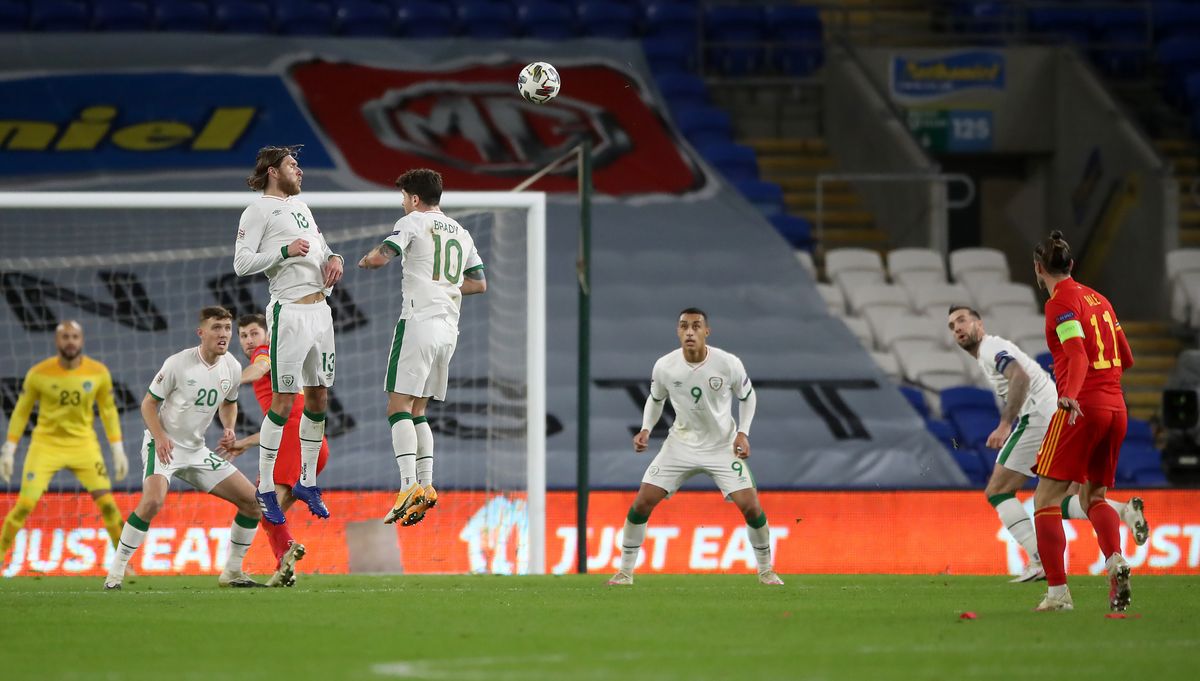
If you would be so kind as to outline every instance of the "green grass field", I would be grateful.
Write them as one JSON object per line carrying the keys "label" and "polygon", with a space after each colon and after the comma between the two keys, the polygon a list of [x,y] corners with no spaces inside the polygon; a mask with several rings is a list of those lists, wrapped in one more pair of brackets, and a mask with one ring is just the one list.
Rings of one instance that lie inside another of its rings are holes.
{"label": "green grass field", "polygon": [[[305,577],[295,589],[218,590],[215,578],[133,578],[120,593],[103,593],[98,578],[19,578],[0,581],[0,679],[462,679],[467,681],[781,679],[1042,679],[1089,678],[1153,680],[1194,679],[1200,666],[1200,580],[1193,577],[1135,577],[1133,606],[1124,620],[1107,619],[1106,588],[1100,577],[1073,578],[1074,613],[1031,613],[1045,585],[1011,585],[997,577],[790,576],[782,589],[759,586],[753,576],[643,576],[630,588],[609,588],[597,577]],[[964,610],[977,613],[977,620],[961,620]]]}

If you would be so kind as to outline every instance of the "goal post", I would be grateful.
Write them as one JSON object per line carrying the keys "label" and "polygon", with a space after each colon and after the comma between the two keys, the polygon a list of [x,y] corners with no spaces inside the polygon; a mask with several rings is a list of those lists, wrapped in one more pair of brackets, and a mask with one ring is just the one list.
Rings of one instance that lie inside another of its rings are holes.
{"label": "goal post", "polygon": [[[265,279],[238,280],[231,267],[238,217],[255,196],[250,192],[0,192],[0,227],[6,239],[0,262],[10,323],[0,332],[7,400],[13,391],[12,379],[54,351],[49,319],[80,317],[85,327],[85,352],[105,363],[139,400],[147,378],[168,355],[196,340],[174,306],[193,316],[199,304],[227,304],[237,313],[263,312],[267,295]],[[455,489],[506,496],[508,504],[482,506],[461,538],[472,553],[469,571],[546,573],[546,200],[544,192],[446,192],[440,207],[472,232],[488,270],[488,293],[464,299],[459,346],[451,365],[449,393],[435,435],[436,479]],[[347,275],[331,297],[337,332],[337,380],[330,394],[348,408],[341,435],[330,435],[331,463],[327,471],[332,489],[365,490],[393,487],[399,484],[383,414],[384,393],[378,371],[400,309],[400,276],[399,265],[381,272],[357,273],[354,263],[364,250],[380,242],[403,212],[400,192],[312,192],[301,193],[333,251],[345,254]],[[135,449],[142,427],[136,409],[123,414],[127,454],[135,471],[140,465]],[[515,560],[490,555],[498,549],[483,536],[499,527],[516,532]],[[520,520],[485,517],[496,510],[521,514]],[[342,454],[354,470],[333,473]],[[254,404],[252,389],[243,387],[241,404]],[[53,489],[79,490],[67,483],[59,476]],[[134,490],[132,473],[118,489]],[[256,406],[247,417],[253,425],[261,417]],[[439,419],[433,403],[430,410],[431,425]],[[0,490],[15,493],[15,484]]]}

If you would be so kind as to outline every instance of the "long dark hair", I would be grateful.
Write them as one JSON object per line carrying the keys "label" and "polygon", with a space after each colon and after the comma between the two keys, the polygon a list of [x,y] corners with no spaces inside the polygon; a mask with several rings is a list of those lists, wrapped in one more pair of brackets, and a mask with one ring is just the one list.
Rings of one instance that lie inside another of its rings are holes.
{"label": "long dark hair", "polygon": [[303,145],[293,145],[291,146],[270,146],[261,148],[257,153],[255,167],[252,174],[248,176],[246,181],[251,190],[262,191],[267,187],[268,179],[268,169],[273,168],[278,168],[284,159],[298,154]]}
{"label": "long dark hair", "polygon": [[1070,275],[1074,262],[1069,245],[1063,238],[1063,233],[1057,229],[1050,233],[1049,238],[1037,245],[1034,250],[1034,257],[1043,267],[1047,273],[1055,275]]}

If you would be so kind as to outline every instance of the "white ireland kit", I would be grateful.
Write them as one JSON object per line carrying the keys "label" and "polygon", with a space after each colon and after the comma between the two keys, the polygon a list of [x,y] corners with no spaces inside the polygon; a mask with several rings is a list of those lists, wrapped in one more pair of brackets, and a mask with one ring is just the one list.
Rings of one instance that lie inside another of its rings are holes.
{"label": "white ireland kit", "polygon": [[747,462],[734,456],[733,445],[738,429],[732,414],[733,399],[746,400],[754,389],[740,359],[714,346],[708,346],[706,359],[694,366],[685,361],[682,348],[660,358],[653,368],[650,398],[657,401],[669,399],[675,413],[675,420],[661,449],[648,468],[642,482],[660,487],[672,494],[690,477],[703,473],[712,477],[725,496],[741,489],[754,487],[755,483]]}
{"label": "white ireland kit", "polygon": [[461,285],[467,274],[485,269],[470,233],[457,222],[439,211],[414,211],[397,221],[393,231],[382,244],[402,257],[402,311],[394,332],[385,375],[385,391],[444,400],[448,379],[449,364],[456,347],[462,300]]}
{"label": "white ireland kit", "polygon": [[218,357],[212,365],[205,363],[198,348],[191,348],[168,357],[148,388],[149,395],[160,401],[159,416],[163,429],[174,444],[171,463],[164,464],[156,459],[156,444],[149,431],[145,431],[141,451],[146,476],[158,474],[168,478],[177,477],[206,492],[237,470],[207,447],[204,440],[205,433],[223,402],[237,402],[241,366],[229,353]]}
{"label": "white ireland kit", "polygon": [[[329,296],[333,289],[325,287],[323,269],[327,261],[336,255],[329,247],[307,205],[295,197],[281,198],[263,195],[255,199],[243,212],[239,226],[234,262],[237,275],[246,276],[262,272],[269,278],[270,302],[266,310],[272,367],[272,390],[279,393],[298,393],[306,386],[333,386],[336,362],[332,314],[325,300],[308,305],[294,302],[317,292]],[[287,256],[288,245],[298,238],[309,242],[309,252],[303,256]]]}
{"label": "white ireland kit", "polygon": [[1004,371],[1015,362],[1029,377],[1028,393],[1018,412],[1018,419],[1013,425],[1012,432],[999,451],[996,463],[1026,476],[1032,476],[1038,450],[1043,440],[1052,417],[1057,409],[1057,395],[1055,383],[1040,365],[1014,344],[1006,339],[986,334],[979,344],[977,361],[996,395],[1007,402],[1010,382]]}

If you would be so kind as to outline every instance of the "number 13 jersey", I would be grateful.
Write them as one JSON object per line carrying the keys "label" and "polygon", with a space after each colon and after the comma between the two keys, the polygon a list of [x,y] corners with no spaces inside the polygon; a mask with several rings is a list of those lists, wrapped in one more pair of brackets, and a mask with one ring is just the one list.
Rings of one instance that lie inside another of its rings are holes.
{"label": "number 13 jersey", "polygon": [[402,283],[403,307],[400,318],[415,321],[441,318],[457,329],[462,295],[459,289],[465,274],[483,269],[484,265],[469,232],[453,219],[438,211],[419,212],[415,211],[396,221],[393,233],[385,239],[384,244],[402,257],[403,275]]}
{"label": "number 13 jersey", "polygon": [[[1072,397],[1078,400],[1086,417],[1088,407],[1124,411],[1126,407],[1120,381],[1123,371],[1132,361],[1132,355],[1117,316],[1110,302],[1101,294],[1069,278],[1057,284],[1045,306],[1046,338],[1053,357],[1058,395]],[[1087,357],[1086,373],[1077,395],[1071,395],[1067,389],[1072,377],[1068,376],[1068,364],[1064,344],[1073,338],[1079,338],[1083,343]]]}

